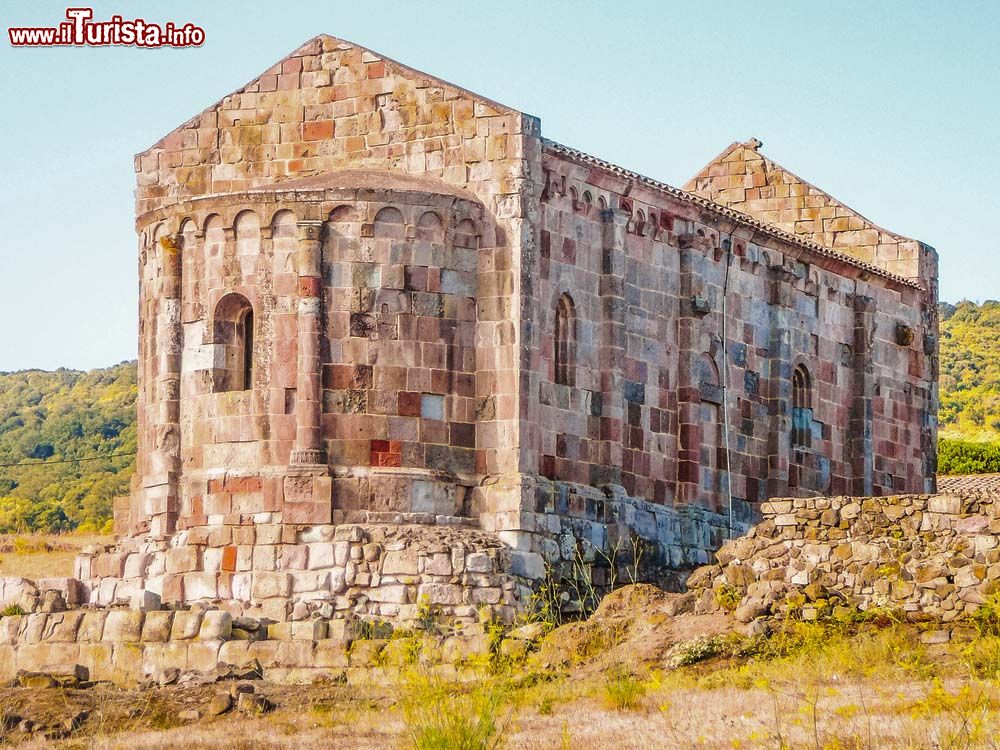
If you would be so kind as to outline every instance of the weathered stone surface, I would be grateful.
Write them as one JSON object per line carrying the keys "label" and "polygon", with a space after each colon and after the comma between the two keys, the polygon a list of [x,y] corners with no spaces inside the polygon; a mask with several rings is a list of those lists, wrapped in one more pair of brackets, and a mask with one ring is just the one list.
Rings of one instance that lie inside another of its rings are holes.
{"label": "weathered stone surface", "polygon": [[199,611],[190,611],[186,612],[176,612],[173,621],[171,631],[171,640],[191,640],[198,636],[201,626],[203,613]]}
{"label": "weathered stone surface", "polygon": [[273,707],[271,703],[263,696],[255,693],[241,693],[237,700],[237,709],[242,713],[253,716],[263,714],[269,712]]}
{"label": "weathered stone surface", "polygon": [[206,714],[210,716],[217,716],[226,713],[232,708],[233,700],[229,692],[220,691],[216,693],[209,702],[205,710]]}
{"label": "weathered stone surface", "polygon": [[[736,619],[747,623],[762,616],[791,614],[815,619],[830,611],[831,606],[889,607],[943,622],[958,620],[986,602],[989,595],[1000,590],[1000,557],[992,537],[981,534],[995,514],[1000,498],[990,493],[979,495],[911,495],[882,498],[803,498],[766,503],[769,511],[785,510],[792,504],[792,512],[766,516],[746,538],[727,542],[718,554],[719,564],[698,569],[688,579],[688,587],[698,595],[698,611],[712,611],[715,587],[728,586],[739,599],[734,612]],[[841,521],[835,528],[822,523],[822,513],[837,513]],[[771,524],[779,515],[792,517],[793,523]],[[788,596],[789,586],[797,592]]]}
{"label": "weathered stone surface", "polygon": [[102,641],[117,643],[136,643],[141,640],[143,624],[145,613],[131,610],[115,610],[108,613],[102,636]]}
{"label": "weathered stone surface", "polygon": [[233,621],[231,613],[219,610],[210,610],[204,614],[198,636],[200,640],[227,640],[231,637],[232,631]]}
{"label": "weathered stone surface", "polygon": [[[640,577],[676,587],[723,542],[756,521],[757,503],[770,495],[887,494],[922,491],[933,482],[937,400],[936,253],[925,245],[887,232],[761,155],[758,140],[735,144],[688,183],[690,193],[665,187],[542,138],[540,120],[393,62],[354,44],[320,35],[242,88],[175,129],[136,158],[140,332],[140,452],[134,495],[115,502],[116,547],[82,556],[76,567],[93,604],[147,610],[195,603],[282,620],[311,618],[325,607],[366,617],[406,620],[422,589],[450,622],[475,619],[464,607],[482,606],[508,622],[550,571],[579,571],[601,591],[633,564]],[[776,497],[762,507],[772,527],[832,541],[869,512],[857,502],[808,506]],[[34,612],[55,612],[74,603],[68,586],[36,587],[0,582],[0,604],[25,597]],[[885,513],[890,522],[932,528],[902,503]],[[731,428],[740,460],[722,462],[723,425]],[[940,511],[963,523],[961,506],[943,499]],[[751,215],[734,234],[730,206]],[[735,299],[721,328],[717,300]],[[740,570],[733,586],[770,571]],[[787,579],[808,584],[812,570],[796,569]]]}

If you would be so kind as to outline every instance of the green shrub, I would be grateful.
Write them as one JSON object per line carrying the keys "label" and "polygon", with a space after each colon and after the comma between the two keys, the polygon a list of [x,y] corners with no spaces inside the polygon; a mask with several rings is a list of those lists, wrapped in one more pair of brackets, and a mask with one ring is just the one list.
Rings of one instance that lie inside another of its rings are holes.
{"label": "green shrub", "polygon": [[382,640],[392,638],[394,631],[393,625],[391,623],[377,619],[360,619],[354,623],[354,634],[355,640]]}
{"label": "green shrub", "polygon": [[981,637],[1000,637],[1000,594],[995,593],[988,596],[983,604],[969,617]]}
{"label": "green shrub", "polygon": [[717,587],[714,593],[719,606],[727,612],[734,612],[743,598],[743,594],[737,587],[724,583]]}
{"label": "green shrub", "polygon": [[990,442],[973,442],[962,440],[941,439],[938,445],[938,472],[943,475],[950,475],[1000,473],[1000,443]]}
{"label": "green shrub", "polygon": [[679,643],[672,647],[666,656],[666,667],[673,669],[689,666],[717,656],[729,653],[732,646],[731,638],[723,635],[713,635],[709,636],[700,636],[688,641]]}
{"label": "green shrub", "polygon": [[962,657],[972,676],[977,679],[1000,680],[1000,638],[993,636],[984,636],[973,639],[962,651]]}
{"label": "green shrub", "polygon": [[400,704],[405,726],[405,733],[413,750],[496,750],[502,747],[512,711],[510,704],[510,691],[506,683],[485,681],[471,687],[445,682],[439,678],[417,675],[405,681],[400,698]]}
{"label": "green shrub", "polygon": [[637,709],[641,706],[647,691],[645,684],[629,671],[624,669],[619,669],[614,671],[606,677],[603,689],[605,704],[610,708],[620,711]]}

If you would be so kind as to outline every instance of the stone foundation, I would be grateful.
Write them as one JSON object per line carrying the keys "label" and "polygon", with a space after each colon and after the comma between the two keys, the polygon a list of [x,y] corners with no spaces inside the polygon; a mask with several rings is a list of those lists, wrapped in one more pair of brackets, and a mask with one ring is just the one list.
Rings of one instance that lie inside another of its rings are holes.
{"label": "stone foundation", "polygon": [[[79,557],[75,573],[81,584],[74,600],[97,607],[176,608],[197,604],[223,607],[235,615],[263,616],[277,621],[305,619],[319,613],[328,618],[377,618],[406,623],[421,603],[432,606],[448,621],[469,621],[483,607],[505,623],[530,606],[533,587],[546,578],[556,583],[582,578],[600,594],[623,582],[653,582],[667,589],[680,590],[689,571],[706,562],[725,540],[748,530],[752,512],[746,504],[735,506],[731,517],[696,506],[667,507],[628,496],[621,486],[593,487],[541,479],[527,491],[517,486],[517,497],[527,494],[534,500],[529,511],[481,515],[482,530],[471,519],[426,513],[333,511],[337,524],[306,526],[270,522],[269,514],[260,514],[256,523],[195,525],[178,532],[169,542],[127,537],[116,546]],[[481,492],[500,505],[504,488]]]}
{"label": "stone foundation", "polygon": [[397,524],[353,524],[300,527],[276,524],[190,528],[175,535],[169,546],[158,542],[127,540],[123,545],[77,559],[76,572],[90,606],[181,607],[196,604],[219,606],[237,616],[265,617],[276,621],[303,620],[310,617],[380,619],[403,623],[413,620],[420,605],[433,607],[440,617],[450,622],[472,622],[483,607],[507,623],[530,595],[529,581],[515,571],[537,569],[531,554],[509,550],[496,536],[452,521],[434,525],[434,518],[399,516]]}
{"label": "stone foundation", "polygon": [[454,675],[463,668],[471,672],[488,667],[492,646],[484,624],[475,623],[443,636],[434,625],[406,633],[382,633],[380,637],[361,637],[342,621],[311,620],[302,622],[269,624],[247,618],[235,618],[221,610],[168,611],[77,611],[0,617],[0,682],[9,682],[28,672],[54,675],[61,684],[70,676],[72,684],[104,681],[126,686],[144,682],[165,684],[187,674],[196,679],[214,674],[244,674],[279,682],[308,682],[320,679],[362,682],[386,678],[401,666],[418,663]]}
{"label": "stone foundation", "polygon": [[621,485],[608,485],[602,489],[566,482],[553,482],[540,478],[534,486],[532,505],[513,519],[501,517],[509,529],[497,533],[515,549],[535,553],[552,576],[568,580],[585,568],[598,590],[606,592],[613,582],[651,582],[669,590],[681,590],[689,571],[712,560],[712,555],[728,539],[747,532],[755,515],[749,504],[735,500],[732,517],[696,505],[666,506],[629,496]]}

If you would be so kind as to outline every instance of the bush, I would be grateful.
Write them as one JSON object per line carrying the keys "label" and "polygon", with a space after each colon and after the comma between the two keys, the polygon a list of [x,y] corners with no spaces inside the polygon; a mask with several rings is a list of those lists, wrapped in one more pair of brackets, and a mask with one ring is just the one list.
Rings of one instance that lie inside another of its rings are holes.
{"label": "bush", "polygon": [[980,636],[969,643],[962,651],[963,660],[972,676],[977,679],[995,680],[1000,678],[1000,638],[993,636]]}
{"label": "bush", "polygon": [[666,656],[666,666],[671,669],[679,668],[692,665],[711,658],[728,653],[731,645],[730,638],[724,635],[712,635],[710,636],[700,636],[688,641],[679,643],[672,647]]}
{"label": "bush", "polygon": [[606,678],[604,686],[604,698],[606,705],[610,708],[621,711],[628,710],[635,710],[640,707],[647,691],[645,684],[629,671],[620,669],[613,672]]}
{"label": "bush", "polygon": [[505,732],[512,712],[509,706],[510,690],[504,683],[484,681],[467,689],[463,686],[447,683],[439,679],[425,676],[413,676],[405,683],[400,699],[400,705],[405,725],[405,731],[413,750],[495,750],[503,746]]}
{"label": "bush", "polygon": [[974,442],[959,440],[941,439],[938,445],[938,470],[940,474],[949,475],[995,473],[1000,473],[1000,443],[982,442]]}

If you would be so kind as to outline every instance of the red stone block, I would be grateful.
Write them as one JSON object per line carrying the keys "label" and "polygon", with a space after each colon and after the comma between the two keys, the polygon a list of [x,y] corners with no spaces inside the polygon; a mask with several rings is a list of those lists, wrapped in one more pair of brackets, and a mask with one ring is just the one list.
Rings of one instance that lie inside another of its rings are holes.
{"label": "red stone block", "polygon": [[448,393],[451,389],[452,372],[445,370],[433,370],[431,374],[431,391],[437,393]]}
{"label": "red stone block", "polygon": [[575,264],[576,262],[576,241],[565,237],[563,244],[562,252],[563,260],[568,263]]}
{"label": "red stone block", "polygon": [[263,501],[261,512],[274,512],[280,509],[283,496],[283,483],[280,479],[272,478],[268,478],[263,481],[262,487]]}
{"label": "red stone block", "polygon": [[333,138],[335,130],[334,120],[316,120],[303,123],[303,140],[307,141],[324,140]]}
{"label": "red stone block", "polygon": [[307,502],[303,503],[290,503],[285,505],[282,516],[284,523],[302,525],[325,524],[330,523],[332,515],[332,508],[330,503],[318,503]]}
{"label": "red stone block", "polygon": [[178,602],[183,601],[183,574],[169,574],[164,576],[161,598],[165,602]]}
{"label": "red stone block", "polygon": [[467,423],[451,423],[450,428],[450,444],[455,447],[474,448],[475,446],[476,431],[475,424]]}
{"label": "red stone block", "polygon": [[226,571],[236,571],[236,563],[237,551],[235,546],[228,546],[223,549],[221,561],[221,570]]}
{"label": "red stone block", "polygon": [[427,268],[427,292],[440,292],[440,268]]}
{"label": "red stone block", "polygon": [[421,393],[409,391],[400,391],[397,397],[397,413],[401,416],[408,416],[419,417],[421,413]]}
{"label": "red stone block", "polygon": [[316,297],[320,296],[321,290],[321,277],[306,276],[299,278],[299,294],[303,297]]}
{"label": "red stone block", "polygon": [[678,461],[678,481],[688,483],[700,483],[700,467],[698,463],[691,461]]}
{"label": "red stone block", "polygon": [[402,467],[402,458],[400,454],[383,453],[378,455],[378,460],[376,463],[377,466],[388,467]]}

